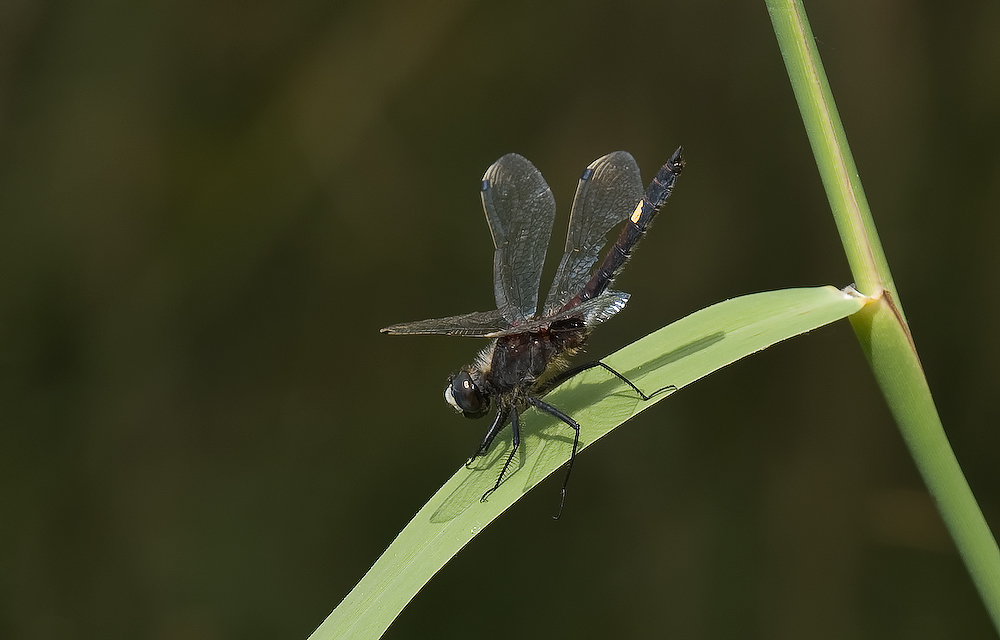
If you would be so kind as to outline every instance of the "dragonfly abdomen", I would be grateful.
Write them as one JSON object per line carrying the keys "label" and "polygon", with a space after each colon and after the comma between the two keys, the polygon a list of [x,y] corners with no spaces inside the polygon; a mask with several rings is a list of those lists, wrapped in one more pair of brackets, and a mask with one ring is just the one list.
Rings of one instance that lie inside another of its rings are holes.
{"label": "dragonfly abdomen", "polygon": [[629,258],[633,249],[643,236],[661,207],[671,195],[675,181],[683,169],[684,163],[682,148],[678,148],[668,162],[662,166],[647,188],[632,214],[626,222],[615,243],[609,250],[600,266],[575,299],[566,305],[566,309],[599,296],[610,286],[623,269]]}

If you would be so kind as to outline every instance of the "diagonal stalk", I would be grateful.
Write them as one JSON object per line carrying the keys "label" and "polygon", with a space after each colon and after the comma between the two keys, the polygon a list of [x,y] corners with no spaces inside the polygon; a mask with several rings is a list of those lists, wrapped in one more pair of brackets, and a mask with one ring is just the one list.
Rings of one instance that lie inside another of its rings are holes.
{"label": "diagonal stalk", "polygon": [[857,287],[861,292],[878,300],[850,317],[854,330],[914,460],[944,520],[996,628],[1000,631],[1000,552],[947,439],[928,386],[875,227],[801,0],[765,0],[811,145]]}

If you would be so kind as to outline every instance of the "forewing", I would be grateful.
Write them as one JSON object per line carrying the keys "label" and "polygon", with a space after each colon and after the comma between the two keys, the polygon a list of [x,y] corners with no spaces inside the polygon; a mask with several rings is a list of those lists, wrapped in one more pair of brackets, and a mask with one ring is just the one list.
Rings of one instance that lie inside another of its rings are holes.
{"label": "forewing", "polygon": [[556,321],[575,317],[579,317],[587,327],[592,327],[605,321],[623,309],[631,294],[619,291],[609,290],[599,296],[550,317],[545,317],[483,336],[494,338],[512,334],[536,331],[547,328]]}
{"label": "forewing", "polygon": [[499,309],[487,312],[477,312],[437,319],[431,319],[397,324],[381,329],[382,333],[397,335],[434,335],[453,335],[469,337],[485,337],[510,327],[510,323],[506,320]]}
{"label": "forewing", "polygon": [[543,315],[549,315],[557,311],[580,291],[590,278],[590,272],[604,245],[608,231],[630,215],[644,193],[639,167],[633,157],[626,151],[617,151],[604,156],[591,163],[581,176],[573,205],[564,252],[545,302]]}
{"label": "forewing", "polygon": [[512,153],[502,157],[487,170],[482,180],[482,201],[495,246],[494,270],[494,287],[497,306],[511,324],[531,318],[537,312],[540,277],[555,213],[555,202],[550,189],[539,172],[526,158]]}

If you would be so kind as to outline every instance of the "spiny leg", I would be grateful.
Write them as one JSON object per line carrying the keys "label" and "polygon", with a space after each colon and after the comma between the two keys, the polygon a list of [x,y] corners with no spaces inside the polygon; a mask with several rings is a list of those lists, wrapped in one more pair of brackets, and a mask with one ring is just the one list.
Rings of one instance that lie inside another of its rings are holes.
{"label": "spiny leg", "polygon": [[574,367],[555,376],[544,383],[538,390],[539,395],[544,395],[576,375],[585,371],[596,367],[600,367],[612,374],[627,385],[638,394],[643,401],[647,401],[659,394],[669,390],[676,390],[676,385],[668,385],[654,391],[647,395],[641,390],[629,379],[608,365],[601,361],[594,361]]}
{"label": "spiny leg", "polygon": [[553,406],[537,398],[528,396],[527,401],[541,411],[545,412],[559,419],[574,429],[574,438],[571,456],[566,466],[566,473],[561,490],[561,496],[559,510],[553,519],[559,519],[563,510],[567,489],[568,483],[578,449],[580,436],[580,425],[565,413]]}
{"label": "spiny leg", "polygon": [[477,457],[485,455],[498,433],[502,430],[506,423],[507,418],[510,413],[508,408],[502,406],[498,410],[495,418],[475,454],[466,462],[467,468]]}
{"label": "spiny leg", "polygon": [[500,486],[504,479],[507,471],[519,447],[520,438],[518,412],[516,408],[510,412],[512,435],[512,448],[494,486],[485,492],[481,498],[481,502],[486,502],[489,496]]}

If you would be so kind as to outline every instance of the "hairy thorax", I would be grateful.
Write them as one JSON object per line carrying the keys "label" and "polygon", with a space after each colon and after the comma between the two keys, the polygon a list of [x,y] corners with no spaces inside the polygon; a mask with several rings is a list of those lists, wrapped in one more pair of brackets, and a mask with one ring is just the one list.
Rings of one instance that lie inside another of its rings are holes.
{"label": "hairy thorax", "polygon": [[535,389],[549,378],[567,368],[571,357],[580,351],[586,340],[588,330],[582,322],[575,318],[557,322],[539,331],[500,337],[496,342],[488,359],[488,368],[493,371],[494,392],[502,394],[516,388]]}

